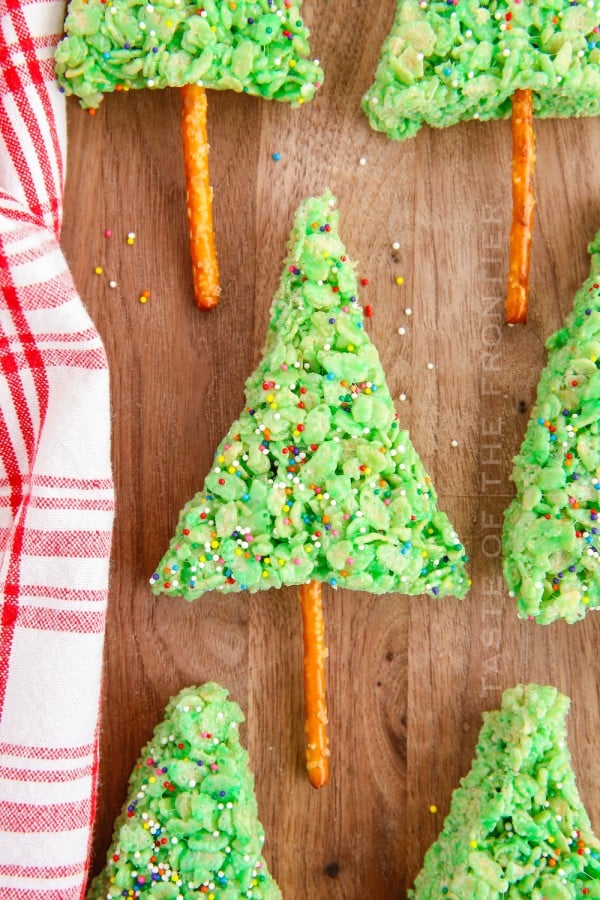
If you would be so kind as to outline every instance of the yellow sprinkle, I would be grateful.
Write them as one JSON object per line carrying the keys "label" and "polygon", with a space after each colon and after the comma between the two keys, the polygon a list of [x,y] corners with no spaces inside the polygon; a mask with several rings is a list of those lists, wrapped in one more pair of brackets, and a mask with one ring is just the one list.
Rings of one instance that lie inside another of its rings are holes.
{"label": "yellow sprinkle", "polygon": [[150,776],[148,780],[150,784],[155,783],[156,779],[155,776]]}
{"label": "yellow sprinkle", "polygon": [[305,547],[305,551],[308,553],[311,553],[313,548],[309,545],[306,545]]}
{"label": "yellow sprinkle", "polygon": [[94,269],[94,273],[97,275],[101,275],[103,272],[103,268],[100,266],[96,266]]}
{"label": "yellow sprinkle", "polygon": [[206,562],[206,558],[205,556],[201,556],[200,558],[200,562],[204,563]]}
{"label": "yellow sprinkle", "polygon": [[225,457],[223,455],[219,455],[217,458],[217,462],[222,463],[225,461]]}
{"label": "yellow sprinkle", "polygon": [[263,578],[267,578],[269,577],[269,573],[265,570],[263,570],[262,575]]}
{"label": "yellow sprinkle", "polygon": [[365,394],[367,395],[371,395],[372,393],[372,392],[371,388],[366,388],[365,390]]}
{"label": "yellow sprinkle", "polygon": [[289,63],[290,68],[294,68],[296,65],[296,61],[292,59]]}
{"label": "yellow sprinkle", "polygon": [[429,809],[430,813],[434,814],[437,813],[438,809],[436,805],[435,804],[431,804],[429,807]]}
{"label": "yellow sprinkle", "polygon": [[282,509],[284,513],[285,512],[289,512],[290,508],[288,504],[284,505]]}
{"label": "yellow sprinkle", "polygon": [[470,845],[472,848],[476,848],[477,846],[477,841],[473,840],[470,841]]}
{"label": "yellow sprinkle", "polygon": [[349,352],[353,352],[354,350],[355,349],[353,344],[349,344],[347,347],[347,348]]}
{"label": "yellow sprinkle", "polygon": [[236,548],[235,553],[235,555],[240,556],[241,556],[243,551],[242,552],[241,548]]}
{"label": "yellow sprinkle", "polygon": [[236,470],[234,466],[230,466],[227,471],[228,471],[229,474],[234,474]]}
{"label": "yellow sprinkle", "polygon": [[265,557],[264,559],[264,563],[267,565],[269,565],[271,561],[270,557]]}
{"label": "yellow sprinkle", "polygon": [[422,550],[421,553],[422,557],[425,558],[429,555],[428,554],[426,550]]}
{"label": "yellow sprinkle", "polygon": [[266,398],[267,402],[271,403],[273,402],[275,398],[273,394],[268,394]]}
{"label": "yellow sprinkle", "polygon": [[277,403],[274,402],[270,404],[270,408],[274,410],[275,410],[278,408]]}
{"label": "yellow sprinkle", "polygon": [[397,276],[395,280],[396,282],[396,284],[401,285],[404,283],[404,278],[401,276]]}
{"label": "yellow sprinkle", "polygon": [[149,299],[150,295],[150,291],[145,291],[143,292],[142,292],[139,298],[139,302],[143,304],[147,303]]}
{"label": "yellow sprinkle", "polygon": [[217,29],[216,26],[211,26],[211,30],[212,32],[216,32]]}
{"label": "yellow sprinkle", "polygon": [[283,566],[285,564],[285,560],[283,559],[278,559],[278,562],[279,566]]}
{"label": "yellow sprinkle", "polygon": [[211,540],[211,548],[216,549],[219,547],[219,543],[217,540],[213,540],[212,542]]}

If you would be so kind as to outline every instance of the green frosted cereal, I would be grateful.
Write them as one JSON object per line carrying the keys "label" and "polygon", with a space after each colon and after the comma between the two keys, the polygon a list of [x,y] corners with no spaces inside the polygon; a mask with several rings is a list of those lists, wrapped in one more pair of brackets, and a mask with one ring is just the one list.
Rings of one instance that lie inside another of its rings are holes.
{"label": "green frosted cereal", "polygon": [[374,592],[464,596],[468,588],[464,550],[446,516],[438,510],[436,494],[406,431],[401,432],[379,357],[365,330],[353,266],[338,235],[338,216],[331,194],[305,201],[296,214],[286,264],[273,304],[262,361],[246,383],[246,407],[220,445],[203,488],[181,511],[176,533],[150,581],[153,591],[193,599],[214,588],[224,592],[264,589],[313,581]]}
{"label": "green frosted cereal", "polygon": [[541,117],[593,116],[600,114],[600,7],[596,1],[572,3],[568,0],[463,0],[456,3],[445,0],[399,0],[392,28],[383,45],[374,83],[363,97],[363,107],[373,128],[396,140],[414,136],[424,122],[437,128],[451,125],[463,120],[501,118],[510,115],[512,94],[518,89],[532,89],[534,114]]}
{"label": "green frosted cereal", "polygon": [[492,900],[526,898],[533,900],[579,900],[583,898],[600,898],[600,847],[578,793],[566,740],[566,717],[570,701],[553,687],[529,684],[504,691],[501,710],[485,713],[472,767],[453,794],[449,813],[437,841],[427,851],[422,869],[408,895],[411,900]]}
{"label": "green frosted cereal", "polygon": [[573,309],[563,327],[547,340],[548,360],[539,382],[536,401],[519,454],[515,457],[512,478],[516,486],[516,495],[505,513],[503,536],[504,575],[521,617],[533,617],[543,625],[561,617],[571,623],[583,618],[588,610],[600,606],[600,535],[598,517],[600,506],[600,305],[600,231],[590,248],[592,258],[590,276],[575,296]]}
{"label": "green frosted cereal", "polygon": [[234,900],[251,897],[255,900],[278,900],[282,895],[269,873],[262,854],[264,831],[258,819],[253,777],[248,766],[248,754],[239,742],[238,725],[245,720],[239,706],[227,699],[228,692],[214,682],[187,688],[169,701],[164,718],[143,750],[129,780],[128,798],[117,820],[105,867],[91,884],[86,900],[115,900],[124,896],[163,900],[197,900],[211,896],[217,900]]}
{"label": "green frosted cereal", "polygon": [[83,108],[96,108],[105,93],[136,88],[181,87],[188,84],[198,84],[206,88],[242,92],[261,97],[289,102],[296,106],[311,100],[324,77],[318,62],[309,59],[309,33],[301,18],[299,1],[270,0],[225,2],[194,2],[190,0],[70,0],[65,25],[66,35],[55,50],[55,65],[58,81],[65,93],[78,95]]}

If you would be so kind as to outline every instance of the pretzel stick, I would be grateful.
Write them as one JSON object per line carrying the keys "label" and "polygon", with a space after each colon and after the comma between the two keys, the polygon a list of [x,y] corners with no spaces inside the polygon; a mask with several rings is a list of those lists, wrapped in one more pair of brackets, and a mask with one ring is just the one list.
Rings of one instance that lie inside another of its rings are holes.
{"label": "pretzel stick", "polygon": [[211,309],[217,304],[220,291],[218,267],[214,242],[212,207],[212,188],[210,184],[208,159],[209,149],[207,134],[207,99],[205,90],[195,85],[187,85],[181,88],[183,105],[182,116],[182,130],[187,191],[187,209],[190,231],[190,243],[196,304],[203,309]]}
{"label": "pretzel stick", "polygon": [[521,324],[527,321],[528,283],[530,260],[531,234],[533,224],[534,202],[533,189],[533,175],[535,163],[535,146],[533,126],[532,97],[532,90],[516,90],[512,98],[512,124],[513,146],[512,178],[513,194],[513,216],[510,237],[510,255],[508,285],[506,301],[506,323],[511,324]]}
{"label": "pretzel stick", "polygon": [[314,788],[324,787],[328,780],[328,758],[330,752],[328,748],[325,673],[324,661],[327,655],[324,639],[324,627],[321,584],[312,580],[309,584],[300,586],[300,599],[303,623],[306,755],[306,764],[309,781]]}

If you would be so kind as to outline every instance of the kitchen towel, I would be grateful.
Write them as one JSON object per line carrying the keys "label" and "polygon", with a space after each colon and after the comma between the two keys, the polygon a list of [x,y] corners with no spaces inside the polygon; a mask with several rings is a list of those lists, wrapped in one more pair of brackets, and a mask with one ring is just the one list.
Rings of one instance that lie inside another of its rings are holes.
{"label": "kitchen towel", "polygon": [[0,898],[15,900],[70,900],[84,896],[96,802],[100,686],[114,498],[110,459],[110,421],[108,367],[101,340],[79,298],[59,244],[66,150],[65,105],[53,75],[53,49],[62,32],[65,4],[49,0],[0,0]]}

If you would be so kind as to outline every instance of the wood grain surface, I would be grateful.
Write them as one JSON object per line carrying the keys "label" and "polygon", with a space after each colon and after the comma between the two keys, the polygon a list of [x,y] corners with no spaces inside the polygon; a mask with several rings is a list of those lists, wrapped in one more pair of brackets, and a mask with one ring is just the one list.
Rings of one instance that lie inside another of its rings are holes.
{"label": "wood grain surface", "polygon": [[[303,13],[312,30],[312,48],[326,69],[326,84],[311,104],[299,110],[230,93],[209,92],[209,130],[222,293],[218,309],[203,314],[194,305],[188,250],[178,92],[146,91],[108,96],[94,119],[69,103],[69,161],[64,246],[82,296],[104,339],[111,366],[114,469],[117,500],[103,690],[99,808],[94,845],[94,872],[101,868],[131,768],[173,692],[213,678],[227,686],[248,716],[243,736],[251,754],[268,862],[287,900],[384,900],[404,898],[449,807],[451,792],[470,765],[483,711],[498,705],[502,690],[522,680],[553,684],[573,698],[568,737],[583,798],[596,828],[600,831],[599,690],[600,613],[576,625],[543,626],[518,620],[501,577],[499,536],[503,511],[512,495],[511,459],[518,450],[545,357],[544,339],[560,325],[589,269],[586,247],[600,224],[600,119],[536,122],[537,172],[529,321],[525,327],[506,328],[503,319],[510,213],[510,123],[469,123],[396,144],[371,131],[358,103],[372,78],[381,43],[391,24],[394,2],[306,0]],[[303,198],[330,187],[339,199],[342,238],[368,284],[360,299],[374,309],[369,325],[400,414],[471,557],[472,590],[465,601],[325,591],[331,756],[331,784],[319,793],[310,788],[304,772],[301,620],[296,589],[227,598],[212,593],[194,604],[151,596],[147,582],[174,529],[179,508],[201,487],[217,444],[243,406],[243,382],[257,365],[294,211]]]}

